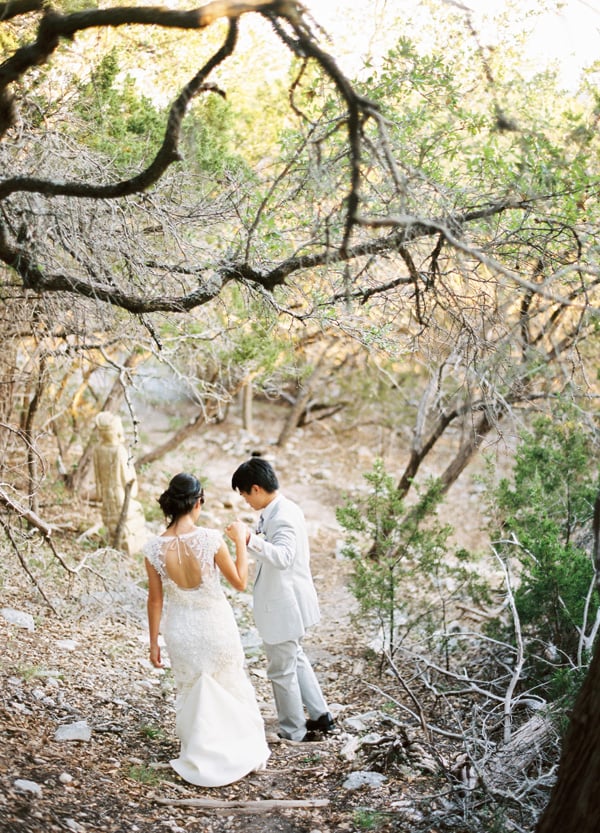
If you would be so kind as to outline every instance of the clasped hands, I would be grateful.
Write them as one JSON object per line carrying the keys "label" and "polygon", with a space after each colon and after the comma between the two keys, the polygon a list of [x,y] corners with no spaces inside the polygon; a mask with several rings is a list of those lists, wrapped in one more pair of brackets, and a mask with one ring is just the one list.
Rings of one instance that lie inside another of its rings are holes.
{"label": "clasped hands", "polygon": [[225,527],[225,533],[230,540],[235,544],[240,544],[247,543],[249,538],[249,531],[246,523],[240,520],[235,520]]}

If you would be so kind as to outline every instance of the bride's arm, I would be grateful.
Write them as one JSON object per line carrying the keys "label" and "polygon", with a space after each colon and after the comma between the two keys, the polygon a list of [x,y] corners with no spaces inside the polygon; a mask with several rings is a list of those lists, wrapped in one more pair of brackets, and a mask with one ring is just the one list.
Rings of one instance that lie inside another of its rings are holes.
{"label": "bride's arm", "polygon": [[226,528],[225,532],[235,545],[236,551],[236,561],[232,559],[226,544],[223,541],[215,556],[215,562],[224,576],[234,588],[242,591],[246,589],[248,578],[248,565],[246,541],[246,525],[240,521],[235,521]]}
{"label": "bride's arm", "polygon": [[161,655],[158,640],[163,603],[163,590],[161,578],[153,566],[145,558],[145,563],[148,576],[148,586],[147,609],[149,631],[150,649],[150,659],[153,665],[158,668],[162,667]]}

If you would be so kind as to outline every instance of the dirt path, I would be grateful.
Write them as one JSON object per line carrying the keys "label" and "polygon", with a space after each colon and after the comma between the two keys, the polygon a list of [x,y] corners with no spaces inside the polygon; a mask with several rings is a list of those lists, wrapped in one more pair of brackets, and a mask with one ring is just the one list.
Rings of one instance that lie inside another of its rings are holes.
{"label": "dirt path", "polygon": [[[124,564],[118,590],[106,595],[97,591],[87,602],[85,619],[44,616],[38,608],[35,632],[13,626],[0,619],[0,639],[3,645],[1,698],[2,756],[0,767],[0,831],[108,831],[112,833],[166,831],[234,831],[238,833],[361,830],[365,818],[381,817],[375,830],[397,829],[388,813],[404,787],[391,777],[381,787],[346,790],[343,785],[350,773],[363,767],[349,752],[367,731],[355,728],[378,703],[365,683],[364,648],[356,642],[348,614],[349,600],[342,570],[331,572],[328,554],[314,556],[324,619],[305,643],[338,721],[337,733],[318,744],[292,744],[276,740],[275,711],[245,598],[232,593],[248,655],[249,671],[259,699],[272,752],[267,771],[220,789],[202,789],[185,784],[167,765],[179,748],[174,732],[174,690],[169,674],[152,669],[148,662],[142,591]],[[261,809],[269,802],[296,801],[322,802],[322,806],[252,812],[244,808],[214,809],[193,806],[197,799],[256,802]],[[54,738],[59,726],[83,721],[92,730],[89,741],[59,741]],[[18,780],[34,783],[39,795],[18,787]],[[5,599],[12,607],[34,609],[15,597]]]}
{"label": "dirt path", "polygon": [[[178,750],[174,731],[173,688],[169,673],[155,671],[148,665],[142,591],[124,573],[122,595],[128,598],[129,614],[124,618],[120,596],[108,605],[105,597],[94,602],[94,614],[78,621],[38,615],[34,632],[0,621],[0,639],[3,643],[1,712],[2,736],[0,829],[8,831],[71,830],[75,831],[234,830],[286,831],[324,829],[352,813],[339,789],[340,779],[348,768],[339,753],[347,740],[345,731],[321,744],[295,745],[271,741],[272,755],[267,771],[220,790],[195,788],[182,782],[166,763]],[[353,714],[356,707],[350,692],[361,683],[354,675],[357,664],[352,647],[343,644],[348,635],[338,618],[343,590],[330,588],[325,597],[323,626],[307,645],[317,671],[340,716]],[[245,814],[238,811],[200,810],[193,807],[159,803],[199,798],[244,801],[319,799],[330,802],[324,809],[273,811],[267,814]],[[249,645],[249,668],[270,736],[275,732],[274,711],[261,656],[252,646],[255,634],[244,625],[246,614],[242,608],[242,634]],[[83,721],[92,730],[89,741],[57,741],[54,736],[59,726]],[[33,782],[40,794],[29,792],[33,787],[19,788],[18,781]],[[16,608],[20,601],[4,598]]]}
{"label": "dirt path", "polygon": [[[347,588],[348,565],[336,556],[341,536],[334,517],[343,489],[370,466],[365,449],[354,448],[351,456],[337,459],[329,436],[319,428],[298,435],[288,449],[273,458],[285,493],[302,504],[308,521],[313,555],[313,571],[323,613],[322,621],[304,643],[338,721],[337,733],[318,744],[289,744],[275,738],[275,711],[246,595],[230,594],[247,652],[248,668],[263,713],[272,751],[268,769],[222,789],[195,788],[180,780],[167,764],[179,748],[174,732],[174,692],[170,674],[154,670],[148,662],[142,559],[119,559],[113,552],[94,562],[98,575],[73,583],[74,598],[61,605],[59,615],[52,615],[16,568],[5,568],[2,605],[34,616],[35,631],[0,620],[0,719],[2,739],[0,758],[0,831],[109,831],[113,833],[148,833],[156,831],[219,831],[281,833],[402,829],[409,780],[389,773],[380,786],[344,787],[350,773],[371,768],[359,748],[366,735],[381,737],[393,728],[381,710],[382,698],[366,683],[370,672],[362,640],[351,621],[354,604]],[[177,470],[208,474],[205,523],[222,529],[231,516],[252,517],[230,489],[230,476],[236,465],[254,450],[270,451],[265,439],[246,437],[235,424],[207,432],[184,451],[154,465],[140,477],[140,496],[149,506]],[[55,736],[59,726],[82,722],[91,732],[88,740],[58,741]],[[193,803],[199,799],[215,799],[231,803],[226,809],[202,808]],[[286,808],[267,804],[287,801],[320,802],[322,806]],[[239,801],[260,802],[248,809],[230,806]],[[52,588],[52,576],[48,571],[43,586]]]}

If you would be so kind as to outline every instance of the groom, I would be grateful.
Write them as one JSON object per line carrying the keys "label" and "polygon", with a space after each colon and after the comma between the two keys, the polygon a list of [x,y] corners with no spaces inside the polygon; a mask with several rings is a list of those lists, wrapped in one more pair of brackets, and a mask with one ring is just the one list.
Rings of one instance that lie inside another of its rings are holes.
{"label": "groom", "polygon": [[[334,723],[314,672],[300,644],[306,628],[317,623],[320,617],[318,602],[310,570],[310,553],[304,516],[299,506],[279,493],[278,479],[270,463],[259,457],[254,457],[238,467],[232,477],[232,486],[246,501],[251,508],[261,512],[256,534],[247,530],[247,546],[257,563],[253,593],[255,622],[263,642],[267,660],[267,673],[272,685],[279,721],[280,737],[298,741],[314,741],[334,728]],[[304,705],[310,718],[305,720]]]}

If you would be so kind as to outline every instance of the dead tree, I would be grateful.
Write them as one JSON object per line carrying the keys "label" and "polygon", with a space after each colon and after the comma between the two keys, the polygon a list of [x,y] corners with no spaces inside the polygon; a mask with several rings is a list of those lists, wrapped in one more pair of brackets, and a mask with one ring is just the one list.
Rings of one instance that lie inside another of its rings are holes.
{"label": "dead tree", "polygon": [[296,398],[288,414],[277,441],[277,446],[281,447],[285,446],[293,432],[298,426],[309,400],[313,393],[314,387],[326,371],[327,367],[325,361],[329,347],[330,346],[326,346],[321,353],[308,379],[302,382],[298,389]]}

